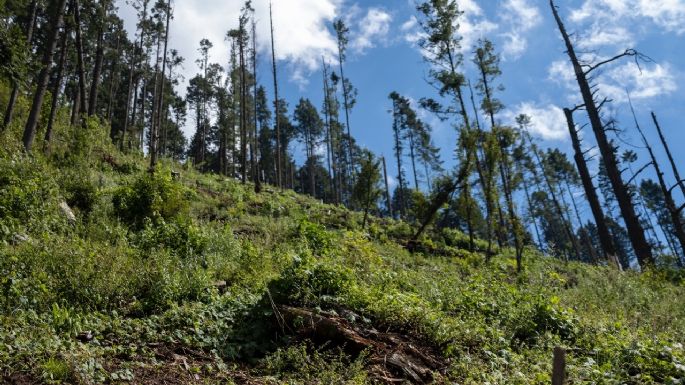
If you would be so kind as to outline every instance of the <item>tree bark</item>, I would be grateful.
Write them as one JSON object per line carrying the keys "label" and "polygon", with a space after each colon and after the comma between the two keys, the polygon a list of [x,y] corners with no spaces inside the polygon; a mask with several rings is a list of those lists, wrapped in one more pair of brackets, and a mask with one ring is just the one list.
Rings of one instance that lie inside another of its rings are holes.
{"label": "tree bark", "polygon": [[[16,80],[12,82],[13,86],[8,103],[4,118],[2,127],[0,127],[0,132],[10,125],[13,118],[14,110],[19,93],[19,84]],[[27,30],[26,38],[27,46],[31,45],[36,22],[37,13],[38,7],[38,0],[33,0],[31,3],[31,14]]]}
{"label": "tree bark", "polygon": [[604,256],[607,262],[614,264],[618,263],[617,253],[613,240],[606,223],[606,217],[600,203],[592,178],[585,160],[573,116],[573,112],[569,109],[564,109],[565,114],[574,150],[574,157],[585,192],[585,194],[593,214]]}
{"label": "tree bark", "polygon": [[[680,213],[673,198],[672,190],[667,187],[663,173],[651,146],[647,140],[639,124],[637,124],[637,128],[646,147],[650,156],[652,164],[658,177],[659,184],[663,193],[667,209],[671,216],[672,223],[674,228],[674,233],[680,244],[682,253],[685,257],[685,229],[682,222]],[[682,267],[682,260],[678,258],[679,265]]]}
{"label": "tree bark", "polygon": [[59,96],[62,84],[67,53],[69,34],[69,29],[65,28],[62,35],[59,59],[57,70],[57,75],[52,93],[51,107],[46,131],[44,139],[44,150],[48,150],[52,138],[54,122],[57,112],[59,104]]}
{"label": "tree bark", "polygon": [[385,157],[383,155],[382,159],[384,178],[385,189],[385,193],[387,205],[388,210],[391,218],[394,218],[394,216],[390,194],[387,170]]}
{"label": "tree bark", "polygon": [[42,67],[38,79],[32,105],[24,131],[23,138],[23,143],[27,152],[31,151],[32,145],[35,138],[37,125],[42,107],[44,96],[48,86],[51,67],[52,69],[52,58],[57,44],[60,28],[63,22],[64,11],[66,0],[53,0],[54,10],[50,24],[51,28],[48,34],[42,62]]}
{"label": "tree bark", "polygon": [[98,95],[98,91],[104,58],[104,49],[103,45],[104,35],[104,29],[107,24],[107,10],[108,2],[104,0],[101,0],[99,7],[100,13],[100,23],[97,41],[95,63],[92,77],[88,108],[88,117],[95,115],[97,107]]}
{"label": "tree bark", "polygon": [[646,239],[644,230],[636,214],[634,206],[622,178],[614,151],[607,137],[597,104],[594,99],[594,94],[584,71],[577,56],[573,45],[555,6],[554,1],[550,0],[550,4],[557,24],[566,46],[567,52],[571,61],[590,122],[595,135],[602,158],[607,170],[607,174],[615,194],[628,231],[630,240],[639,262],[643,268],[654,264],[654,259],[651,248]]}
{"label": "tree bark", "polygon": [[87,112],[86,94],[86,86],[85,69],[84,54],[82,36],[81,17],[81,13],[79,0],[72,0],[72,4],[76,35],[76,39],[75,43],[77,52],[77,66],[78,84],[80,96],[79,103],[79,109],[80,113]]}
{"label": "tree bark", "polygon": [[251,152],[253,180],[255,193],[260,193],[262,189],[261,183],[260,172],[261,168],[258,150],[258,115],[257,96],[258,98],[257,75],[257,61],[256,30],[256,24],[254,20],[254,16],[253,14],[252,31],[252,52],[253,86],[253,105],[254,109],[253,114],[253,129],[252,148]]}
{"label": "tree bark", "polygon": [[275,114],[276,142],[276,162],[277,186],[281,189],[283,189],[283,178],[281,152],[281,137],[279,115],[279,95],[278,90],[277,69],[275,49],[274,30],[272,7],[271,1],[269,5],[270,17],[271,43],[272,53],[272,69],[274,86],[275,102],[274,100]]}
{"label": "tree bark", "polygon": [[682,192],[685,197],[685,180],[682,179],[671,152],[666,140],[664,136],[657,118],[656,114],[652,111],[651,115],[656,128],[663,146],[666,152],[678,185],[679,185]]}

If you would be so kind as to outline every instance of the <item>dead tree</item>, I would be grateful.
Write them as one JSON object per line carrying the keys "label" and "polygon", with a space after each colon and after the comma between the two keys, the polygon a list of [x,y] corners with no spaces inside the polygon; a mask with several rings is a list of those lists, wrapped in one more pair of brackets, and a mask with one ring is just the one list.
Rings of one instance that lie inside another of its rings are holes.
{"label": "dead tree", "polygon": [[[667,211],[669,212],[674,230],[675,235],[680,244],[683,255],[685,255],[685,228],[683,224],[681,216],[682,208],[678,209],[673,198],[673,189],[669,189],[665,181],[664,174],[660,167],[653,150],[646,137],[637,120],[633,107],[631,102],[631,111],[635,120],[636,127],[641,136],[644,145],[650,156],[650,162],[656,172],[660,187],[664,196]],[[678,259],[679,264],[682,265],[682,261]]]}
{"label": "dead tree", "polygon": [[597,228],[600,242],[605,259],[609,262],[614,264],[618,264],[617,254],[613,239],[606,223],[606,218],[585,159],[580,140],[573,117],[573,113],[578,108],[564,110],[574,150],[574,157],[581,179]]}
{"label": "dead tree", "polygon": [[633,57],[638,58],[639,54],[633,50],[627,50],[623,53],[606,60],[593,64],[581,64],[574,47],[562,21],[553,0],[549,1],[555,19],[566,46],[568,56],[572,64],[589,120],[597,141],[598,147],[607,171],[607,175],[610,181],[626,225],[631,243],[641,266],[646,267],[654,264],[654,259],[651,248],[646,238],[644,230],[637,215],[630,195],[624,183],[612,145],[608,139],[600,113],[600,109],[609,99],[605,99],[598,103],[596,99],[597,88],[593,91],[589,78],[594,70],[625,57]]}
{"label": "dead tree", "polygon": [[666,140],[664,136],[657,118],[656,114],[652,111],[651,115],[661,141],[665,149],[675,177],[677,182],[684,196],[685,196],[685,179],[681,178],[680,174]]}

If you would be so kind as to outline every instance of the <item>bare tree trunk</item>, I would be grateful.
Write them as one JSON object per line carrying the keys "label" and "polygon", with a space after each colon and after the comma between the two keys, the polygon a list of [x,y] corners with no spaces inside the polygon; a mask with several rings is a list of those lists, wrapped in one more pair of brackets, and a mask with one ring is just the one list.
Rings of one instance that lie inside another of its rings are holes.
{"label": "bare tree trunk", "polygon": [[99,5],[100,11],[100,17],[101,17],[97,41],[95,63],[93,73],[89,98],[88,113],[88,117],[95,115],[97,107],[98,95],[98,90],[102,69],[104,57],[104,49],[103,45],[104,31],[104,27],[107,22],[106,18],[108,1],[102,0]]}
{"label": "bare tree trunk", "polygon": [[80,96],[79,103],[79,109],[80,113],[87,112],[86,94],[86,88],[85,67],[82,35],[81,18],[81,14],[79,0],[72,0],[73,13],[74,17],[76,36],[77,62],[77,69],[79,92]]}
{"label": "bare tree trunk", "polygon": [[685,180],[681,178],[680,174],[666,140],[664,136],[657,118],[656,114],[652,111],[651,115],[661,141],[665,149],[670,163],[675,177],[678,184],[684,196],[685,196]]}
{"label": "bare tree trunk", "polygon": [[70,122],[70,126],[75,126],[78,121],[78,118],[80,114],[80,91],[77,84],[78,80],[76,79],[71,80],[76,84],[74,91],[75,93],[72,102],[71,115]]}
{"label": "bare tree trunk", "polygon": [[[164,103],[166,78],[165,77],[167,64],[168,48],[168,43],[171,17],[172,13],[171,4],[171,0],[168,0],[167,4],[163,52],[160,91],[159,93],[155,128],[156,139],[156,147],[159,147],[159,137],[160,129],[162,126],[162,117],[167,115],[167,110]],[[161,149],[158,148],[158,154],[155,154],[155,159],[161,151],[164,155],[166,147],[166,141],[165,139]],[[166,140],[166,133],[163,135]]]}
{"label": "bare tree trunk", "polygon": [[[118,62],[121,55],[121,47],[120,36],[117,36],[116,53],[115,58],[112,60],[110,68],[110,80],[106,113],[106,117],[110,124],[111,127],[112,121],[113,105],[119,86],[119,81]],[[111,131],[110,136],[114,142],[116,133],[113,131]]]}
{"label": "bare tree trunk", "polygon": [[[131,107],[132,98],[134,90],[134,81],[133,81],[135,74],[136,50],[135,45],[132,49],[130,60],[131,60],[129,71],[128,87],[126,103],[124,121],[124,125],[121,133],[120,144],[120,149],[123,150],[124,148],[126,135],[129,129],[129,118]],[[133,108],[135,109],[135,105]]]}
{"label": "bare tree trunk", "polygon": [[54,6],[54,11],[50,24],[51,28],[48,34],[42,62],[42,67],[38,79],[33,101],[23,136],[23,143],[27,152],[30,152],[36,133],[36,129],[42,107],[44,96],[48,86],[51,68],[53,63],[52,58],[57,44],[60,28],[63,22],[64,11],[66,0],[55,0],[51,2]]}
{"label": "bare tree trunk", "polygon": [[387,205],[388,210],[391,217],[392,218],[394,218],[394,215],[391,201],[390,194],[388,179],[386,163],[385,157],[383,155],[382,159],[383,169],[384,178],[385,190],[385,194]]}
{"label": "bare tree trunk", "polygon": [[[636,119],[636,126],[647,149],[651,159],[651,162],[656,172],[661,189],[664,196],[666,207],[671,217],[675,235],[680,244],[683,255],[685,255],[685,229],[681,217],[681,210],[678,209],[674,200],[672,192],[667,186],[665,181],[664,174],[660,167],[652,148]],[[682,266],[682,260],[678,259],[679,264]]]}
{"label": "bare tree trunk", "polygon": [[551,198],[557,214],[562,221],[566,234],[574,249],[577,259],[580,260],[580,251],[574,234],[567,221],[564,220],[564,214],[555,189],[552,182],[546,172],[540,155],[537,149],[533,148],[533,143],[529,133],[527,132],[524,134],[530,144],[530,147],[536,159],[546,184],[549,194]]}
{"label": "bare tree trunk", "polygon": [[328,180],[330,188],[333,190],[333,203],[336,199],[335,188],[335,180],[334,182],[331,166],[332,149],[330,132],[331,128],[331,120],[329,115],[328,92],[327,75],[326,77],[325,63],[322,57],[323,68],[324,96],[324,107],[323,107],[325,127],[326,156],[328,175]]}
{"label": "bare tree trunk", "polygon": [[[0,132],[10,125],[13,117],[14,110],[19,93],[19,84],[17,81],[13,81],[13,86],[8,103],[4,118],[2,127],[0,127]],[[38,6],[38,0],[33,0],[31,3],[31,14],[28,26],[27,27],[27,33],[26,37],[27,45],[30,46],[32,42],[33,33],[35,28]]]}
{"label": "bare tree trunk", "polygon": [[253,180],[255,185],[254,190],[256,193],[260,193],[262,189],[260,175],[261,171],[260,162],[258,151],[258,128],[257,130],[258,122],[258,114],[257,99],[258,95],[257,78],[257,57],[256,34],[256,24],[254,20],[254,16],[253,14],[252,29],[252,64],[254,85],[253,94],[253,103],[254,107],[253,116],[253,126],[252,155],[252,166]]}
{"label": "bare tree trunk", "polygon": [[586,197],[590,206],[597,227],[600,243],[603,249],[604,257],[609,263],[618,264],[617,254],[613,239],[606,223],[606,217],[602,208],[588,168],[583,153],[580,140],[573,117],[573,111],[569,109],[564,109],[574,150],[574,157],[585,192]]}
{"label": "bare tree trunk", "polygon": [[630,196],[623,182],[614,151],[607,137],[597,104],[594,98],[594,93],[587,78],[587,74],[581,65],[576,55],[574,47],[559,15],[553,0],[549,1],[556,21],[567,49],[567,53],[574,68],[575,74],[589,119],[596,138],[601,155],[607,171],[607,175],[611,183],[629,234],[630,241],[640,264],[643,268],[655,264],[651,248],[646,239],[643,227],[640,223]]}
{"label": "bare tree trunk", "polygon": [[158,150],[157,146],[158,142],[157,113],[158,115],[159,101],[161,99],[160,88],[161,90],[160,82],[160,78],[163,83],[163,72],[160,77],[160,61],[161,39],[158,33],[157,35],[157,47],[155,65],[154,87],[153,96],[153,103],[151,113],[150,126],[149,143],[150,167],[150,172],[153,172],[157,162]]}
{"label": "bare tree trunk", "polygon": [[247,163],[248,139],[247,116],[247,96],[248,92],[247,87],[246,61],[245,52],[245,33],[244,26],[240,25],[239,44],[240,79],[241,86],[240,89],[240,130],[241,152],[241,180],[244,185],[247,181],[248,168]]}
{"label": "bare tree trunk", "polygon": [[51,142],[52,138],[54,122],[57,112],[59,104],[59,96],[62,84],[67,53],[69,34],[68,28],[66,28],[62,34],[59,59],[57,70],[57,75],[52,93],[51,107],[46,131],[44,139],[44,150],[47,151]]}
{"label": "bare tree trunk", "polygon": [[274,103],[275,109],[276,142],[276,163],[277,185],[281,190],[283,187],[282,175],[283,175],[282,169],[281,150],[281,143],[280,122],[278,118],[279,110],[279,97],[278,90],[277,69],[275,49],[274,30],[272,7],[271,1],[269,6],[270,14],[271,45],[272,51],[272,71],[273,75],[275,99]]}

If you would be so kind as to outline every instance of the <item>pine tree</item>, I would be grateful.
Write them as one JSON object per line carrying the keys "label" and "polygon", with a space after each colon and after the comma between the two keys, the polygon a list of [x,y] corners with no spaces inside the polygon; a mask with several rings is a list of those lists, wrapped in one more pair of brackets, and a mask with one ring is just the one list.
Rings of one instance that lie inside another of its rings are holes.
{"label": "pine tree", "polygon": [[623,181],[617,160],[606,134],[607,125],[603,123],[600,114],[600,110],[604,102],[598,102],[596,98],[597,90],[593,90],[588,77],[594,70],[623,57],[632,56],[637,56],[637,52],[629,50],[608,60],[600,62],[588,67],[583,67],[578,58],[574,47],[560,17],[553,0],[549,0],[552,11],[565,44],[567,53],[572,64],[583,100],[585,109],[588,115],[607,173],[618,202],[624,220],[627,228],[632,246],[642,267],[647,267],[654,264],[654,260],[651,249],[646,239],[644,230],[640,223],[630,196]]}

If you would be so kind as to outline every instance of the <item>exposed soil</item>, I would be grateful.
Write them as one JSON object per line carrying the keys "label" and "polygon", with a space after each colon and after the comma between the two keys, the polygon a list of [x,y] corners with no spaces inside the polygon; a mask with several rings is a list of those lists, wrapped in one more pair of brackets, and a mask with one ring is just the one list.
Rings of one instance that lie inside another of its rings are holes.
{"label": "exposed soil", "polygon": [[[368,325],[350,320],[331,313],[317,313],[312,310],[281,306],[277,315],[281,327],[286,331],[302,339],[308,339],[318,344],[340,347],[347,353],[354,357],[366,351],[368,365],[367,369],[372,379],[383,384],[395,384],[399,383],[426,384],[440,381],[440,377],[445,374],[449,362],[439,354],[436,348],[424,343],[418,339],[395,333],[381,332]],[[351,318],[356,317],[351,313]]]}

